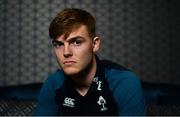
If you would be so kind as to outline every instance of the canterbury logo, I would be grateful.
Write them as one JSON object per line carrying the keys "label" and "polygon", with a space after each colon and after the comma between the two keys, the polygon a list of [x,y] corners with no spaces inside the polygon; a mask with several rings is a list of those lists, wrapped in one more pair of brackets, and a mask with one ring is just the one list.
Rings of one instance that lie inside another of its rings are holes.
{"label": "canterbury logo", "polygon": [[74,105],[74,99],[67,97],[64,99],[64,101],[63,105],[66,106],[70,107],[74,107],[75,103]]}

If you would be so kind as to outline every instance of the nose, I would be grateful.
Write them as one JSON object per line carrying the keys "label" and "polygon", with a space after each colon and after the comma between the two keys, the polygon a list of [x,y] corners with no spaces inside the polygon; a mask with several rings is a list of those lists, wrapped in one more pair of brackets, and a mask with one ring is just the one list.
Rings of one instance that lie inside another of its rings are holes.
{"label": "nose", "polygon": [[64,57],[67,57],[65,58],[72,56],[72,51],[69,45],[65,45],[64,48],[63,53]]}

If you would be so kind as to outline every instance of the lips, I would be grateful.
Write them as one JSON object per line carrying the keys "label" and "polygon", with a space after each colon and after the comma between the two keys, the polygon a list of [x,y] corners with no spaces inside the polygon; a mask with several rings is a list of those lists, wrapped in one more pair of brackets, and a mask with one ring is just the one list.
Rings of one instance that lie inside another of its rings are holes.
{"label": "lips", "polygon": [[73,61],[64,61],[63,64],[66,65],[71,65],[77,62]]}

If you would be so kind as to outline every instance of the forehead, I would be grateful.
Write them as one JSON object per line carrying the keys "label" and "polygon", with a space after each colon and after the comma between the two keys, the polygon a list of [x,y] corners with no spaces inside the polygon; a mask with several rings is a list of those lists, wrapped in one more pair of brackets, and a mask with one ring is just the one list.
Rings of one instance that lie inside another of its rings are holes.
{"label": "forehead", "polygon": [[87,27],[84,25],[80,25],[78,26],[74,26],[70,32],[66,32],[56,38],[56,40],[60,40],[58,41],[63,40],[68,40],[75,37],[90,38]]}

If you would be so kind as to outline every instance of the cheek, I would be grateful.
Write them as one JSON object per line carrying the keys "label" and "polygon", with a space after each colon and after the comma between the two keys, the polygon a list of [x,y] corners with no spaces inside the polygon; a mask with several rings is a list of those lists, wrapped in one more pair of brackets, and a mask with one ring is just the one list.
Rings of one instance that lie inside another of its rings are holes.
{"label": "cheek", "polygon": [[90,62],[92,58],[93,54],[93,50],[90,46],[86,46],[85,48],[79,50],[76,55],[80,58],[78,59],[83,63],[81,64],[86,64]]}
{"label": "cheek", "polygon": [[60,61],[62,58],[62,54],[60,53],[63,53],[57,50],[54,51],[56,57],[60,63],[59,59]]}
{"label": "cheek", "polygon": [[92,42],[88,42],[84,45],[83,49],[84,47],[84,51],[91,52],[93,52],[93,43]]}
{"label": "cheek", "polygon": [[76,54],[82,57],[86,57],[91,56],[92,52],[93,54],[93,49],[91,45],[87,45],[85,46],[85,45],[80,48],[78,48],[76,52],[78,52]]}

